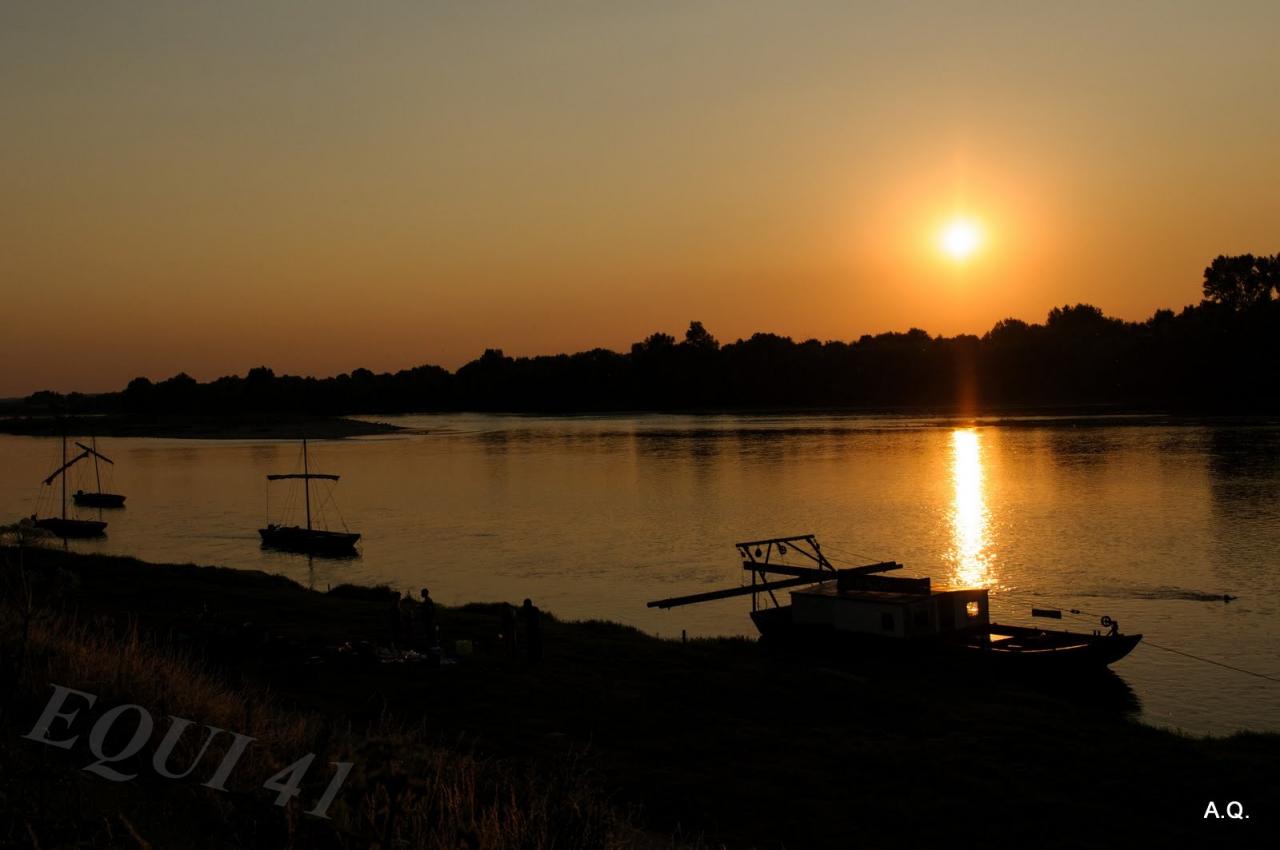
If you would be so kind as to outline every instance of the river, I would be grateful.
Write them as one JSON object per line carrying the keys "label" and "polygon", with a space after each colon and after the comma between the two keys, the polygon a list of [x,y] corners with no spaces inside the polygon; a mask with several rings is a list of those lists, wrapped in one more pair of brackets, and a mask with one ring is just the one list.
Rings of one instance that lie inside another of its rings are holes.
{"label": "river", "polygon": [[[1031,605],[1079,609],[1082,621],[1037,622],[1092,630],[1103,613],[1152,642],[1280,678],[1280,427],[1268,424],[1204,425],[1135,418],[976,420],[850,416],[668,416],[548,417],[441,415],[382,418],[409,430],[395,435],[311,443],[310,468],[343,476],[313,485],[316,521],[361,532],[360,558],[338,561],[262,551],[255,531],[267,520],[301,519],[302,493],[296,482],[266,483],[266,474],[300,469],[300,444],[273,440],[110,439],[98,445],[116,464],[99,469],[128,500],[126,510],[102,512],[109,525],[106,539],[70,543],[75,550],[134,555],[145,560],[218,564],[277,572],[321,589],[340,582],[383,583],[414,591],[424,584],[443,603],[530,597],[562,618],[611,618],[666,637],[751,634],[746,597],[660,612],[644,607],[650,599],[737,585],[745,580],[735,541],[813,532],[838,565],[893,559],[938,584],[984,584],[991,589],[993,620],[1027,623]],[[1239,729],[1280,731],[1280,685],[1143,645],[1113,669],[1137,694],[1143,721],[1196,733],[1226,734]],[[61,462],[59,440],[0,435],[0,516],[58,511],[57,489],[38,483]],[[93,467],[84,461],[72,468],[71,488],[93,489]]]}

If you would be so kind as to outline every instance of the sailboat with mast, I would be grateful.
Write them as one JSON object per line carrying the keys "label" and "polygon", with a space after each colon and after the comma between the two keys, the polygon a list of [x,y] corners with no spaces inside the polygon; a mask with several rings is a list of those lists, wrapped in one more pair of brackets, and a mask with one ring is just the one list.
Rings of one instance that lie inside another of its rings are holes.
{"label": "sailboat with mast", "polygon": [[303,483],[306,523],[305,527],[270,524],[258,530],[264,547],[303,553],[340,556],[356,554],[355,545],[362,535],[347,531],[341,532],[313,528],[312,512],[311,481],[316,480],[339,481],[339,476],[335,474],[310,472],[307,443],[305,437],[302,441],[303,455],[303,473],[274,474],[266,476],[269,482],[282,480],[301,479]]}
{"label": "sailboat with mast", "polygon": [[32,516],[33,524],[63,538],[86,538],[104,536],[107,525],[106,521],[83,520],[67,516],[67,489],[66,476],[71,467],[90,456],[88,449],[69,459],[67,453],[67,438],[65,433],[62,438],[62,464],[42,482],[44,486],[51,486],[55,479],[61,479],[61,511],[59,516],[41,518],[37,515]]}
{"label": "sailboat with mast", "polygon": [[91,441],[91,446],[86,446],[82,443],[76,441],[75,445],[92,456],[94,464],[94,472],[96,488],[96,492],[86,492],[78,489],[73,495],[73,500],[76,505],[103,508],[123,508],[126,497],[121,494],[107,492],[103,491],[99,460],[114,467],[114,461],[97,451],[96,442],[96,436]]}

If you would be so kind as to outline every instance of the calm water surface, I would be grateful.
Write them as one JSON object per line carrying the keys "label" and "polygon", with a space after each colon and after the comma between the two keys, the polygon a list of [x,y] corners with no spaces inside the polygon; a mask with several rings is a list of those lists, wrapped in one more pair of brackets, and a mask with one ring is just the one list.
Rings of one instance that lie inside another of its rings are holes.
{"label": "calm water surface", "polygon": [[[301,490],[264,482],[265,474],[300,468],[300,446],[283,441],[104,440],[99,448],[115,460],[112,485],[129,496],[127,510],[106,512],[108,538],[71,544],[77,550],[132,554],[147,560],[211,563],[279,572],[320,588],[341,582],[386,582],[405,590],[427,584],[442,603],[532,597],[540,606],[566,618],[610,618],[667,636],[751,634],[748,597],[662,612],[645,608],[649,599],[735,585],[744,580],[734,541],[814,531],[835,562],[895,559],[937,583],[983,583],[992,589],[993,618],[1026,623],[1031,604],[1062,606],[1120,619],[1123,631],[1142,632],[1152,641],[1280,677],[1280,427],[1172,425],[1105,419],[1083,426],[1045,420],[996,425],[872,417],[699,417],[661,416],[546,418],[453,415],[393,418],[408,434],[312,444],[312,469],[342,474],[336,489],[317,485],[317,516],[364,534],[358,560],[330,561],[261,551],[255,530],[267,519],[300,518]],[[1136,692],[1146,721],[1215,735],[1243,729],[1280,731],[1280,686],[1144,646],[1113,668]],[[0,516],[30,514],[60,453],[58,440],[0,435]],[[72,485],[89,489],[93,468],[83,465]]]}

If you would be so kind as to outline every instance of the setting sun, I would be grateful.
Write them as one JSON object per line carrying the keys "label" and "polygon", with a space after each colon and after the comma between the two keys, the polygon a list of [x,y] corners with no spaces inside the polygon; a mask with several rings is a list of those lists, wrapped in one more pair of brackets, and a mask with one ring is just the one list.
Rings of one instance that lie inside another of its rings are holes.
{"label": "setting sun", "polygon": [[940,241],[942,249],[950,256],[957,260],[964,260],[973,254],[978,248],[982,242],[980,229],[973,221],[966,219],[955,219],[947,224],[942,232]]}

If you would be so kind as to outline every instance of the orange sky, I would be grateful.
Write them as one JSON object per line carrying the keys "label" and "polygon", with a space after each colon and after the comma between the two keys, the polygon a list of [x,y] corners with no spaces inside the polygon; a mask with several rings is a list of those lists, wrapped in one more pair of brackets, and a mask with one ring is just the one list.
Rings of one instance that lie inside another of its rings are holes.
{"label": "orange sky", "polygon": [[[489,347],[527,355],[626,345],[658,329],[677,334],[695,317],[725,341],[760,330],[827,339],[919,326],[933,333],[982,332],[1006,315],[1040,321],[1053,305],[1084,300],[1130,320],[1198,301],[1201,270],[1215,254],[1280,251],[1280,52],[1273,49],[1280,13],[1276,3],[1045,4],[751,3],[350,4],[337,2],[179,4],[143,1],[129,4],[8,3],[0,9],[0,279],[6,311],[0,394],[120,388],[135,375],[163,378],[183,370],[203,380],[267,363],[281,373],[332,374],[363,366],[380,371],[431,362],[454,368]],[[985,243],[965,264],[938,251],[938,231],[957,212],[981,223]]]}

